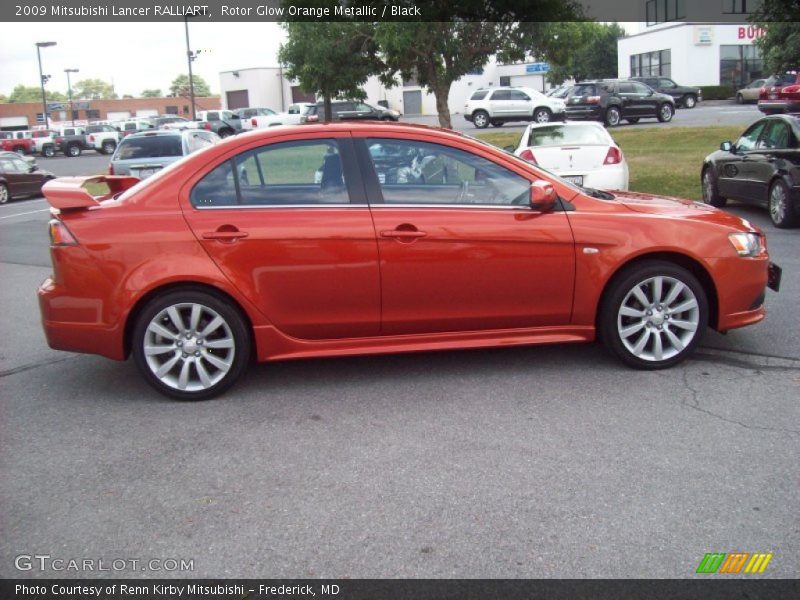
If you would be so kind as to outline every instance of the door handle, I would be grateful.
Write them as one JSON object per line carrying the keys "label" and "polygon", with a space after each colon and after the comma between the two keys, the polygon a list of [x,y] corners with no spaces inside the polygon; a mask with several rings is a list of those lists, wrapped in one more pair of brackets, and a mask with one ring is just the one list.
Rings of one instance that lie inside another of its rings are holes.
{"label": "door handle", "polygon": [[219,230],[215,231],[205,232],[202,235],[203,239],[217,240],[222,241],[235,241],[241,238],[245,238],[249,236],[249,233],[236,230]]}
{"label": "door handle", "polygon": [[396,230],[384,230],[380,232],[381,237],[400,239],[413,239],[425,237],[427,234],[426,232],[414,230]]}

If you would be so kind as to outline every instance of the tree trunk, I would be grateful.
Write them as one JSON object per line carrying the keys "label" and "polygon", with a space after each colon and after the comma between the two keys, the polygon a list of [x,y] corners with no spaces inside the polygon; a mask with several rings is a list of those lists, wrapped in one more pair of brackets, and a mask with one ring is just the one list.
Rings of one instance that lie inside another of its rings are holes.
{"label": "tree trunk", "polygon": [[450,84],[436,84],[432,90],[436,99],[436,104],[440,126],[448,129],[452,129],[448,99],[450,88]]}
{"label": "tree trunk", "polygon": [[324,114],[325,112],[324,122],[329,122],[332,120],[331,97],[330,93],[324,93]]}

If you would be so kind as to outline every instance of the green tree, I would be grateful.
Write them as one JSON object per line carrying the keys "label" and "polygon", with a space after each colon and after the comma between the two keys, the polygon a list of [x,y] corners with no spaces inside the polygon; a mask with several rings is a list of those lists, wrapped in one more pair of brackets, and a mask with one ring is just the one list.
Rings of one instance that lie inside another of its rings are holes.
{"label": "green tree", "polygon": [[755,42],[761,53],[766,73],[779,73],[800,68],[800,0],[762,0],[761,4],[751,16],[749,21],[764,28],[766,33]]}
{"label": "green tree", "polygon": [[[41,93],[41,88],[33,86],[27,86],[19,84],[13,89],[7,100],[8,103],[18,103],[41,102],[42,98]],[[68,97],[63,93],[46,90],[46,97],[48,101],[64,101]]]}
{"label": "green tree", "polygon": [[146,98],[151,98],[162,97],[162,89],[146,89],[141,92],[141,97]]}
{"label": "green tree", "polygon": [[100,79],[83,79],[73,84],[72,89],[73,98],[86,99],[113,99],[118,97],[114,90],[113,85]]}
{"label": "green tree", "polygon": [[283,25],[288,35],[279,52],[279,60],[284,67],[286,77],[298,80],[303,91],[324,97],[325,119],[331,120],[331,99],[337,97],[364,99],[366,95],[361,87],[371,75],[383,71],[386,67],[378,55],[374,39],[374,25],[370,23],[348,22],[288,22]]}
{"label": "green tree", "polygon": [[[170,88],[171,95],[177,97],[190,97],[190,84],[188,74],[179,74],[172,82]],[[195,97],[204,97],[211,96],[211,91],[209,85],[202,77],[193,74],[192,81]]]}

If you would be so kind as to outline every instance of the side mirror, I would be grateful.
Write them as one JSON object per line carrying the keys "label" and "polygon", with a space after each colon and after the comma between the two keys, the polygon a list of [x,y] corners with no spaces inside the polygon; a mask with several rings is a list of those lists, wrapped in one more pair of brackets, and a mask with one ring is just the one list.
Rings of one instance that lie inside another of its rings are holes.
{"label": "side mirror", "polygon": [[728,152],[734,152],[734,148],[732,142],[728,141],[727,141],[720,143],[720,150]]}
{"label": "side mirror", "polygon": [[538,180],[531,183],[530,194],[530,204],[533,209],[538,211],[545,212],[552,210],[558,200],[558,196],[552,184],[543,180]]}

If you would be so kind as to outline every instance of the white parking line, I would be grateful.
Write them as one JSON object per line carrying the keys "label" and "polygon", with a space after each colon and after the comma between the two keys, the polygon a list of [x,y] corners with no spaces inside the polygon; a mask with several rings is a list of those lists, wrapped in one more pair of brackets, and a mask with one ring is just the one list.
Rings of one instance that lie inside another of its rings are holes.
{"label": "white parking line", "polygon": [[13,218],[15,217],[33,214],[43,212],[49,212],[50,208],[46,209],[42,209],[38,210],[19,213],[17,213],[10,215],[0,217],[0,220]]}

